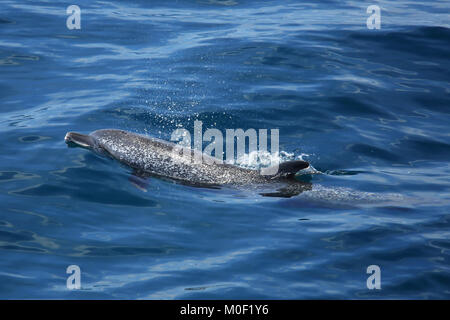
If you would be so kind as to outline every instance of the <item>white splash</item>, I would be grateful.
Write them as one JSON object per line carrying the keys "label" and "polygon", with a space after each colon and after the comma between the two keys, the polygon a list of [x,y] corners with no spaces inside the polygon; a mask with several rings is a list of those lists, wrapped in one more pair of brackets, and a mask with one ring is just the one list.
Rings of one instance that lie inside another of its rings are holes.
{"label": "white splash", "polygon": [[[246,154],[234,160],[230,161],[224,161],[228,164],[233,164],[243,168],[249,169],[258,170],[263,167],[269,167],[274,164],[288,161],[294,160],[296,159],[294,153],[289,153],[284,151],[273,153],[266,151],[254,151]],[[300,157],[309,156],[306,154],[302,154],[296,158],[304,160]]]}

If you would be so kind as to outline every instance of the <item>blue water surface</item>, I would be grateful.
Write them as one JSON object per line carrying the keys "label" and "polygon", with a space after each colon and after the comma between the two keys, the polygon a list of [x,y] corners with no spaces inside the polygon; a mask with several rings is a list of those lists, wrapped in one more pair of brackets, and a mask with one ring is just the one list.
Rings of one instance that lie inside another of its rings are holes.
{"label": "blue water surface", "polygon": [[[450,40],[449,1],[243,1],[239,0],[159,1],[48,1],[1,0],[0,10],[0,298],[91,299],[300,299],[309,298],[368,299],[437,299],[450,298],[450,129]],[[81,149],[68,149],[63,139],[67,131],[89,132],[101,128],[119,128],[169,140],[173,130],[180,127],[193,131],[194,120],[201,120],[205,128],[280,129],[280,148],[288,158],[303,157],[324,174],[312,176],[312,190],[290,198],[268,198],[246,189],[201,189],[151,177],[146,193],[129,182],[130,169]],[[66,269],[70,264],[81,267],[81,290],[68,290]],[[81,29],[68,30],[66,8],[74,3],[81,8]],[[374,3],[381,7],[381,29],[367,29],[367,7]],[[379,265],[381,272],[381,289],[368,290],[366,283],[369,265]]]}

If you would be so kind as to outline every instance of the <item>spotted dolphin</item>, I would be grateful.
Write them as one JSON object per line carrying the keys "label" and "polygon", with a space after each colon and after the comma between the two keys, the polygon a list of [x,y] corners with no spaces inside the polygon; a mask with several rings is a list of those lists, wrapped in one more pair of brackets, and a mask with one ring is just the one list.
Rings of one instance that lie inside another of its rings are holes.
{"label": "spotted dolphin", "polygon": [[[268,175],[263,175],[257,170],[248,169],[229,164],[213,162],[215,158],[205,154],[201,154],[203,161],[199,163],[193,160],[197,151],[190,149],[182,148],[174,143],[122,130],[112,129],[101,129],[86,135],[74,132],[68,132],[65,137],[65,142],[69,145],[88,149],[98,154],[110,157],[131,168],[135,176],[143,178],[154,176],[166,178],[190,185],[201,187],[215,187],[227,185],[235,186],[252,185],[258,184],[262,185],[280,183],[285,186],[275,192],[260,193],[265,196],[289,197],[311,188],[310,184],[297,181],[294,176],[298,171],[310,167],[308,162],[299,160],[280,163],[274,174]],[[185,152],[183,157],[180,150]]]}

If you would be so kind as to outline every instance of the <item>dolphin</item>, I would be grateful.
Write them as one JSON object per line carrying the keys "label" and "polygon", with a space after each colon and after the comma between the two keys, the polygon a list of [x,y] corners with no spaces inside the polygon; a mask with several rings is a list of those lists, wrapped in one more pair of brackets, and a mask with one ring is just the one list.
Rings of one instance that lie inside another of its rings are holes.
{"label": "dolphin", "polygon": [[[264,196],[281,197],[290,197],[306,190],[311,190],[311,184],[298,181],[294,178],[298,171],[309,167],[309,163],[301,160],[283,162],[279,164],[276,173],[269,175],[263,175],[257,170],[248,169],[229,164],[214,162],[214,158],[199,151],[188,148],[184,148],[174,143],[122,130],[112,129],[102,129],[86,134],[74,132],[68,132],[65,136],[65,142],[71,147],[80,147],[88,149],[97,154],[112,158],[129,167],[133,170],[133,176],[144,179],[154,176],[177,181],[183,184],[200,187],[216,188],[227,185],[233,186],[282,184],[282,188],[274,192],[260,193]],[[194,161],[199,152],[203,160],[199,163]]]}

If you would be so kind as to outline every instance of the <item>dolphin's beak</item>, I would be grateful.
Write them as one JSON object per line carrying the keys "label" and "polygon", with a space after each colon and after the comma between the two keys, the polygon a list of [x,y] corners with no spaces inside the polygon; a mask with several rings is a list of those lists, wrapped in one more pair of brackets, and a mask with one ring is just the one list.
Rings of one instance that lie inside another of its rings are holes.
{"label": "dolphin's beak", "polygon": [[91,136],[78,133],[74,132],[68,132],[65,136],[64,140],[70,147],[74,147],[93,148],[94,146],[94,141]]}

